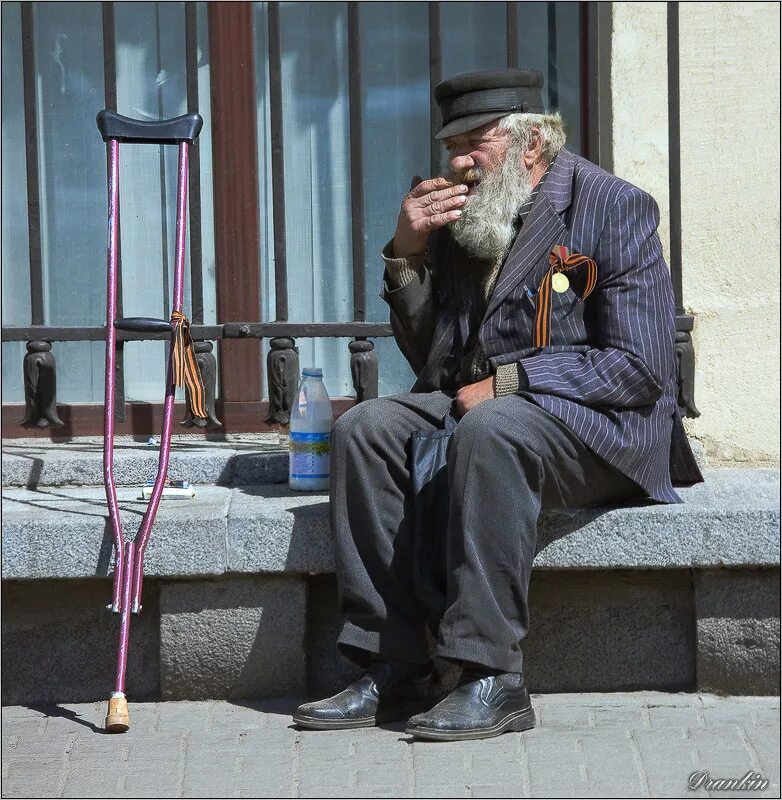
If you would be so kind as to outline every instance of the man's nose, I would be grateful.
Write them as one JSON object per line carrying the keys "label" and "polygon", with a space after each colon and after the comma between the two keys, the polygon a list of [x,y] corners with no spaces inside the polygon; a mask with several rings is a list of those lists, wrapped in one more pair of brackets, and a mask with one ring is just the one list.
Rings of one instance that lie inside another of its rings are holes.
{"label": "man's nose", "polygon": [[474,162],[470,155],[462,154],[455,154],[450,157],[450,163],[451,169],[455,172],[463,172],[474,167]]}

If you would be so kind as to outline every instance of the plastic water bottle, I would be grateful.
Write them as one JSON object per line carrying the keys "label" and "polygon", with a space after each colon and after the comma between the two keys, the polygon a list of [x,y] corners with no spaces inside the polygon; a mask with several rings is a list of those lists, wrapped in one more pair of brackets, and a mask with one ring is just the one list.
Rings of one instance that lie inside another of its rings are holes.
{"label": "plastic water bottle", "polygon": [[302,374],[302,378],[291,412],[289,442],[289,485],[291,489],[302,491],[322,491],[329,488],[330,444],[332,421],[331,403],[322,379],[322,370],[318,368],[304,368]]}

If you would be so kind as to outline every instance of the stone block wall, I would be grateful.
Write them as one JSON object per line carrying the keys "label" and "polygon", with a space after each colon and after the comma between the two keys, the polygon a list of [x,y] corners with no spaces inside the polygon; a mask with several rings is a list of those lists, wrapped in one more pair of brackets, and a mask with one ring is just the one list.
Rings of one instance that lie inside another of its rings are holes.
{"label": "stone block wall", "polygon": [[[670,570],[559,570],[535,569],[530,586],[531,628],[524,650],[527,681],[532,692],[603,692],[637,690],[698,691],[738,694],[777,694],[780,680],[780,576],[776,569]],[[252,699],[285,696],[325,696],[341,689],[360,672],[335,647],[340,628],[335,575],[228,575],[212,580],[145,580],[143,612],[132,619],[126,694],[134,701],[160,699]],[[37,704],[107,700],[113,686],[119,616],[104,610],[112,589],[108,579],[2,582],[2,704]],[[448,685],[456,679],[457,671],[440,661]]]}
{"label": "stone block wall", "polygon": [[[90,580],[2,581],[2,704],[7,705],[35,703],[86,702],[108,699],[114,687],[119,616],[107,610],[106,605],[111,602],[111,581],[107,579]],[[147,578],[143,591],[143,612],[132,619],[127,672],[127,687],[134,700],[154,700],[160,696],[159,583]]]}

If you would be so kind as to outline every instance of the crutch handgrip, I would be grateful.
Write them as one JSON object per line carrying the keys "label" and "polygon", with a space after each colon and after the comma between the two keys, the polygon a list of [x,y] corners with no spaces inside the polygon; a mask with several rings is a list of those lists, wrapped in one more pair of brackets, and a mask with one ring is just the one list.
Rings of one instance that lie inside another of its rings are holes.
{"label": "crutch handgrip", "polygon": [[114,327],[119,330],[130,332],[149,333],[160,333],[171,332],[172,328],[170,320],[141,317],[128,317],[114,319]]}
{"label": "crutch handgrip", "polygon": [[182,142],[194,143],[200,133],[203,123],[202,117],[196,113],[187,114],[171,119],[155,121],[139,120],[125,117],[113,111],[105,109],[98,113],[96,120],[98,128],[104,141],[112,139],[125,143],[168,144],[178,144]]}

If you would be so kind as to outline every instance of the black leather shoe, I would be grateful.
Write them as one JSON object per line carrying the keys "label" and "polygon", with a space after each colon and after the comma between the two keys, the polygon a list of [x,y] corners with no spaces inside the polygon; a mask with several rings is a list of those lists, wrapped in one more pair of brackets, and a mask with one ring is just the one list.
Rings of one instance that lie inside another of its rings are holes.
{"label": "black leather shoe", "polygon": [[301,705],[293,716],[293,722],[303,728],[317,730],[328,730],[376,726],[385,722],[408,719],[411,715],[426,710],[439,701],[443,696],[432,667],[416,668],[377,661],[373,663],[369,671],[338,694],[322,700]]}
{"label": "black leather shoe", "polygon": [[466,670],[459,685],[441,702],[426,712],[412,717],[408,722],[406,733],[420,739],[453,741],[457,740],[490,738],[508,731],[520,731],[535,727],[535,715],[522,675],[517,673],[505,673],[494,675],[481,674],[471,670]]}

